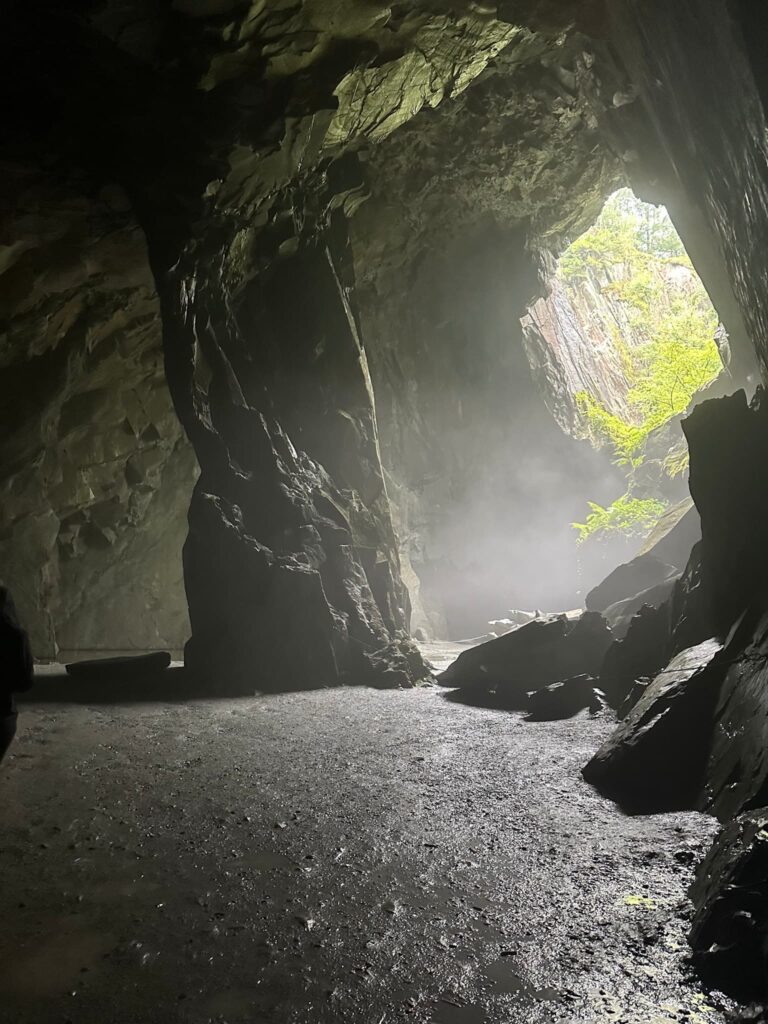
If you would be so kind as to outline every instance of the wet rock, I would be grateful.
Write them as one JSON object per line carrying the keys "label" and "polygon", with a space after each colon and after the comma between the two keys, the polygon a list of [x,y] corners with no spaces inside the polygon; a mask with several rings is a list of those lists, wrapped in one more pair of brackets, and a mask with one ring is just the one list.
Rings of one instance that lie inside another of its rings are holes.
{"label": "wet rock", "polygon": [[595,690],[598,682],[593,676],[583,674],[541,688],[531,692],[528,696],[527,706],[529,720],[540,721],[558,720],[569,718],[584,709],[596,706]]}
{"label": "wet rock", "polygon": [[631,813],[647,813],[695,808],[703,782],[707,757],[712,736],[714,710],[726,668],[726,657],[721,655],[723,644],[714,638],[678,654],[654,679],[613,734],[583,769],[583,778]]}
{"label": "wet rock", "polygon": [[702,527],[701,560],[702,583],[710,595],[715,631],[724,635],[746,607],[761,600],[768,578],[768,535],[764,527],[768,518],[768,478],[757,469],[768,463],[768,402],[760,388],[750,405],[742,390],[730,396],[707,401],[696,407],[682,423],[690,448],[690,490],[700,514]]}
{"label": "wet rock", "polygon": [[765,999],[768,994],[768,828],[768,809],[762,808],[744,814],[728,824],[717,836],[712,847],[698,869],[689,894],[696,908],[689,938],[697,967],[705,982],[740,1000]]}
{"label": "wet rock", "polygon": [[631,620],[624,638],[614,642],[607,651],[600,675],[600,687],[612,707],[619,708],[627,698],[636,679],[655,676],[668,659],[670,638],[670,607],[666,603],[657,608],[644,606]]}
{"label": "wet rock", "polygon": [[612,605],[634,597],[644,591],[662,584],[676,575],[677,568],[650,554],[639,556],[628,563],[617,567],[608,577],[588,594],[585,602],[588,610],[603,612]]}
{"label": "wet rock", "polygon": [[740,631],[747,634],[747,640],[727,671],[717,709],[711,751],[707,763],[705,789],[701,806],[724,821],[748,807],[763,806],[768,802],[768,690],[766,683],[768,660],[768,614],[763,614],[752,629],[745,618]]}
{"label": "wet rock", "polygon": [[79,679],[99,679],[105,681],[125,682],[134,680],[140,681],[163,672],[171,665],[171,655],[167,652],[152,652],[141,655],[85,660],[70,663],[65,666],[67,674]]}
{"label": "wet rock", "polygon": [[596,676],[613,637],[602,615],[586,612],[577,621],[569,621],[566,616],[534,621],[503,636],[463,652],[455,662],[438,677],[440,684],[480,694],[494,690],[505,702],[525,707],[528,692],[579,675]]}
{"label": "wet rock", "polygon": [[626,636],[635,615],[645,607],[656,609],[660,607],[670,599],[679,577],[676,573],[663,582],[641,592],[633,597],[618,602],[606,608],[604,614],[618,640]]}

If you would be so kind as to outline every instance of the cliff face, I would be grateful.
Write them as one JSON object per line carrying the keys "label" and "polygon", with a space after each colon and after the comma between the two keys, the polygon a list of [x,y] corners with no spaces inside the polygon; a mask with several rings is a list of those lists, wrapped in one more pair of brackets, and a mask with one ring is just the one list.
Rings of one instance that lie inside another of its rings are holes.
{"label": "cliff face", "polygon": [[[628,398],[636,377],[634,361],[647,341],[647,325],[639,321],[632,308],[622,297],[622,286],[629,281],[631,272],[627,266],[619,264],[606,270],[590,270],[585,276],[566,283],[558,273],[550,279],[547,296],[537,299],[523,319],[524,344],[534,375],[551,413],[563,429],[578,436],[584,429],[583,417],[574,398],[584,391],[599,402],[601,406],[628,423],[639,423],[640,413]],[[658,261],[652,268],[651,282],[669,305],[678,297],[688,298],[697,293],[700,287],[695,271],[684,263]]]}

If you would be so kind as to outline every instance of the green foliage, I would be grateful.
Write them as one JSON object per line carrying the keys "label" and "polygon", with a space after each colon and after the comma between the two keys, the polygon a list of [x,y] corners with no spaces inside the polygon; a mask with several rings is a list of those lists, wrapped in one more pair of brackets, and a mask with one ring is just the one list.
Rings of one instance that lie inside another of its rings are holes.
{"label": "green foliage", "polygon": [[[628,473],[628,492],[607,508],[593,504],[585,524],[574,524],[581,540],[615,530],[631,536],[650,529],[666,505],[655,495],[633,496],[632,472],[643,463],[649,436],[687,408],[696,392],[711,382],[723,369],[714,337],[719,319],[701,283],[695,275],[666,211],[640,202],[628,189],[612,196],[593,228],[574,242],[559,260],[559,273],[568,290],[575,291],[585,282],[616,300],[631,331],[632,345],[615,336],[629,386],[626,418],[613,414],[594,395],[584,392],[574,396],[583,420],[584,433],[595,446],[610,446],[616,463]],[[687,452],[674,451],[664,460],[664,473],[676,477],[687,468]]]}
{"label": "green foliage", "polygon": [[571,524],[579,533],[579,544],[594,536],[604,537],[612,533],[619,533],[626,537],[645,537],[655,525],[668,506],[667,502],[654,498],[633,498],[628,491],[606,508],[594,502],[588,502],[590,512],[585,522]]}

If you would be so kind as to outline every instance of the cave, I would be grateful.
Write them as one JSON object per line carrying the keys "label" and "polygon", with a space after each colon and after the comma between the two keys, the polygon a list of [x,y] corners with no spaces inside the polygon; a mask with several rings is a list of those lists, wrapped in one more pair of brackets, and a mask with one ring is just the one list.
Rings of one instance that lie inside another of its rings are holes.
{"label": "cave", "polygon": [[[760,1021],[768,1015],[768,896],[764,864],[768,809],[768,508],[765,376],[768,363],[768,97],[766,17],[745,0],[420,0],[400,5],[323,0],[8,0],[2,16],[6,49],[0,264],[0,820],[4,823],[0,1022],[347,1022]],[[642,208],[646,236],[595,255],[595,233]]]}

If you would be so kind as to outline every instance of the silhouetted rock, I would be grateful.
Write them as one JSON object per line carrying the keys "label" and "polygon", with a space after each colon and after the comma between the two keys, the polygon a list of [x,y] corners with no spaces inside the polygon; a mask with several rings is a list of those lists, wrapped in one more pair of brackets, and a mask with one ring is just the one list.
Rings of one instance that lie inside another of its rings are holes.
{"label": "silhouetted rock", "polygon": [[746,808],[768,804],[768,612],[749,630],[747,642],[727,671],[716,713],[712,746],[707,765],[705,790],[702,799],[702,807],[724,820]]}
{"label": "silhouetted rock", "polygon": [[65,666],[66,672],[74,678],[112,680],[121,682],[133,680],[141,681],[150,676],[164,672],[171,665],[171,655],[167,652],[153,652],[137,655],[98,659],[91,659],[70,663]]}
{"label": "silhouetted rock", "polygon": [[719,656],[724,647],[718,640],[712,639],[680,653],[659,673],[612,735],[583,769],[584,778],[628,811],[638,813],[678,810],[695,807],[702,784],[712,734],[714,709],[726,667],[725,658]]}
{"label": "silhouetted rock", "polygon": [[618,602],[605,609],[604,615],[617,639],[623,639],[629,630],[634,616],[645,607],[653,609],[659,608],[669,600],[680,577],[676,574],[659,584],[639,593],[633,597]]}
{"label": "silhouetted rock", "polygon": [[438,679],[441,685],[460,688],[479,693],[495,690],[510,706],[526,706],[527,692],[578,675],[597,675],[612,638],[610,630],[602,616],[596,613],[585,612],[578,620],[570,621],[566,616],[534,621],[501,637],[465,651]]}
{"label": "silhouetted rock", "polygon": [[33,660],[27,633],[19,623],[15,606],[10,593],[6,587],[0,585],[0,715],[12,709],[12,694],[29,690],[33,681]]}
{"label": "silhouetted rock", "polygon": [[690,448],[690,489],[701,518],[701,582],[710,597],[715,632],[724,635],[746,608],[762,600],[768,578],[768,479],[762,468],[768,465],[768,404],[760,388],[750,405],[741,390],[730,396],[707,401],[696,407],[682,423]]}
{"label": "silhouetted rock", "polygon": [[531,692],[528,696],[527,705],[529,719],[537,721],[559,720],[572,717],[583,709],[600,707],[595,697],[596,679],[592,675],[582,674],[549,685]]}
{"label": "silhouetted rock", "polygon": [[677,568],[662,561],[653,555],[647,554],[638,557],[629,562],[619,566],[610,573],[608,577],[588,594],[585,602],[588,610],[603,612],[612,605],[634,597],[644,591],[663,583],[676,575]]}
{"label": "silhouetted rock", "polygon": [[17,718],[15,702],[15,694],[28,690],[32,686],[33,676],[33,661],[27,633],[20,625],[12,598],[7,588],[0,585],[0,760],[4,756],[15,735]]}
{"label": "silhouetted rock", "polygon": [[658,608],[644,607],[632,618],[625,636],[612,644],[606,654],[599,678],[600,687],[612,707],[619,708],[627,698],[635,681],[642,677],[653,677],[663,667],[669,656],[670,626],[670,606],[665,603]]}
{"label": "silhouetted rock", "polygon": [[690,894],[696,908],[689,938],[697,967],[705,982],[740,1000],[764,999],[768,993],[768,808],[759,808],[734,819],[719,833],[712,847],[699,867]]}

